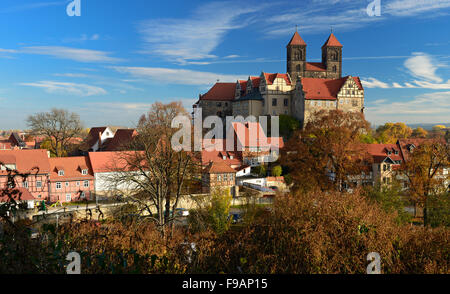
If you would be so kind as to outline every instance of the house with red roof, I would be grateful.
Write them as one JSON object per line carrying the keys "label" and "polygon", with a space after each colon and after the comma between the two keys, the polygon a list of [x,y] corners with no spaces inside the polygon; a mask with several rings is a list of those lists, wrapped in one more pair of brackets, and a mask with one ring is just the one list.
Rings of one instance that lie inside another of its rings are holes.
{"label": "house with red roof", "polygon": [[222,161],[212,161],[203,168],[202,174],[202,189],[203,193],[209,193],[213,190],[218,188],[223,189],[229,189],[232,194],[232,187],[234,187],[236,182],[236,170],[230,167],[229,165]]}
{"label": "house with red roof", "polygon": [[293,95],[293,110],[292,115],[300,121],[304,125],[308,122],[317,111],[324,110],[341,110],[345,112],[364,112],[364,90],[360,80],[358,77],[347,76],[337,79],[300,78],[297,83]]}
{"label": "house with red roof", "polygon": [[127,161],[133,156],[133,153],[138,151],[107,151],[105,152],[89,152],[88,156],[91,166],[94,178],[94,188],[93,192],[96,197],[103,198],[114,196],[111,188],[114,186],[119,190],[126,192],[130,189],[132,183],[128,184],[118,185],[111,180],[125,173],[131,173],[135,172],[129,165]]}
{"label": "house with red roof", "polygon": [[21,175],[14,177],[15,187],[10,188],[26,188],[34,198],[38,200],[45,200],[48,198],[49,186],[49,176],[50,172],[49,155],[48,151],[43,149],[27,150],[0,150],[0,189],[4,189],[8,184],[8,176],[12,171],[16,171]]}
{"label": "house with red roof", "polygon": [[49,187],[50,185],[49,197],[51,202],[66,202],[86,200],[92,199],[94,188],[94,174],[88,156],[80,156],[78,157],[50,158],[49,160],[50,166],[50,178]]}
{"label": "house with red roof", "polygon": [[94,127],[90,129],[87,140],[87,146],[89,151],[94,151],[92,152],[100,151],[104,145],[108,144],[108,140],[109,142],[114,136],[114,132],[108,127]]}

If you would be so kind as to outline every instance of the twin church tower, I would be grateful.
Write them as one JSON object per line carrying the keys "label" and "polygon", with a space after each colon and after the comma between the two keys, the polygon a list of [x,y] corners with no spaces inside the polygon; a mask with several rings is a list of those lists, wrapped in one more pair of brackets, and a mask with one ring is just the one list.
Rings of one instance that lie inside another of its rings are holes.
{"label": "twin church tower", "polygon": [[332,32],[322,48],[322,62],[318,63],[308,62],[306,60],[306,51],[307,45],[296,30],[287,47],[287,71],[293,81],[296,81],[298,77],[307,78],[314,78],[337,79],[341,78],[342,72],[342,45]]}

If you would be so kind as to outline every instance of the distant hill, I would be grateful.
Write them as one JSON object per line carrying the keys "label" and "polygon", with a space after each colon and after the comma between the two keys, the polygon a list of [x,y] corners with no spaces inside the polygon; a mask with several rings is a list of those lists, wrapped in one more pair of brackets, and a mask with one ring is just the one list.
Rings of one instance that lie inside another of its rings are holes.
{"label": "distant hill", "polygon": [[[427,131],[432,130],[433,126],[440,125],[444,125],[448,128],[450,128],[450,122],[446,122],[448,123],[424,123],[408,124],[406,125],[413,129],[416,129],[417,127],[421,127]],[[375,129],[379,127],[382,125],[377,125],[376,124]]]}

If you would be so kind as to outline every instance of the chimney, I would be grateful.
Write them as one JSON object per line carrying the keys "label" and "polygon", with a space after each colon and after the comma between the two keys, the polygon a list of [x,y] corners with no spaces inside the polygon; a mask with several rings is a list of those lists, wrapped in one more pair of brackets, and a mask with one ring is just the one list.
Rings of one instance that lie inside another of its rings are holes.
{"label": "chimney", "polygon": [[101,138],[102,134],[103,133],[99,132],[99,136],[98,139],[99,137],[98,142],[98,149],[100,149],[102,144],[102,139]]}

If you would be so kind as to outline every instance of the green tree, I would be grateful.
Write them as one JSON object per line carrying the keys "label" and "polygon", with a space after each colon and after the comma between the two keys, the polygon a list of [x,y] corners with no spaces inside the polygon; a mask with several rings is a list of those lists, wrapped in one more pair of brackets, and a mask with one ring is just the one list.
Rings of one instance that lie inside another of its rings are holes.
{"label": "green tree", "polygon": [[280,135],[287,139],[290,138],[293,133],[300,128],[300,123],[298,120],[291,116],[287,115],[280,115],[279,118]]}
{"label": "green tree", "polygon": [[257,166],[253,168],[253,172],[262,177],[265,177],[267,173],[266,169],[264,165],[259,165],[261,166]]}
{"label": "green tree", "polygon": [[399,183],[395,182],[388,186],[384,185],[378,185],[374,187],[368,187],[365,192],[366,197],[380,204],[381,208],[386,212],[390,214],[394,212],[397,213],[396,221],[401,224],[411,221],[412,216],[406,212],[404,208],[408,203],[403,196],[401,187]]}
{"label": "green tree", "polygon": [[282,167],[279,165],[278,165],[272,168],[272,176],[278,177],[282,175]]}
{"label": "green tree", "polygon": [[212,229],[219,235],[224,233],[230,228],[232,219],[229,217],[231,202],[232,198],[229,189],[215,189],[211,194],[211,204],[208,215],[209,217],[209,223]]}

